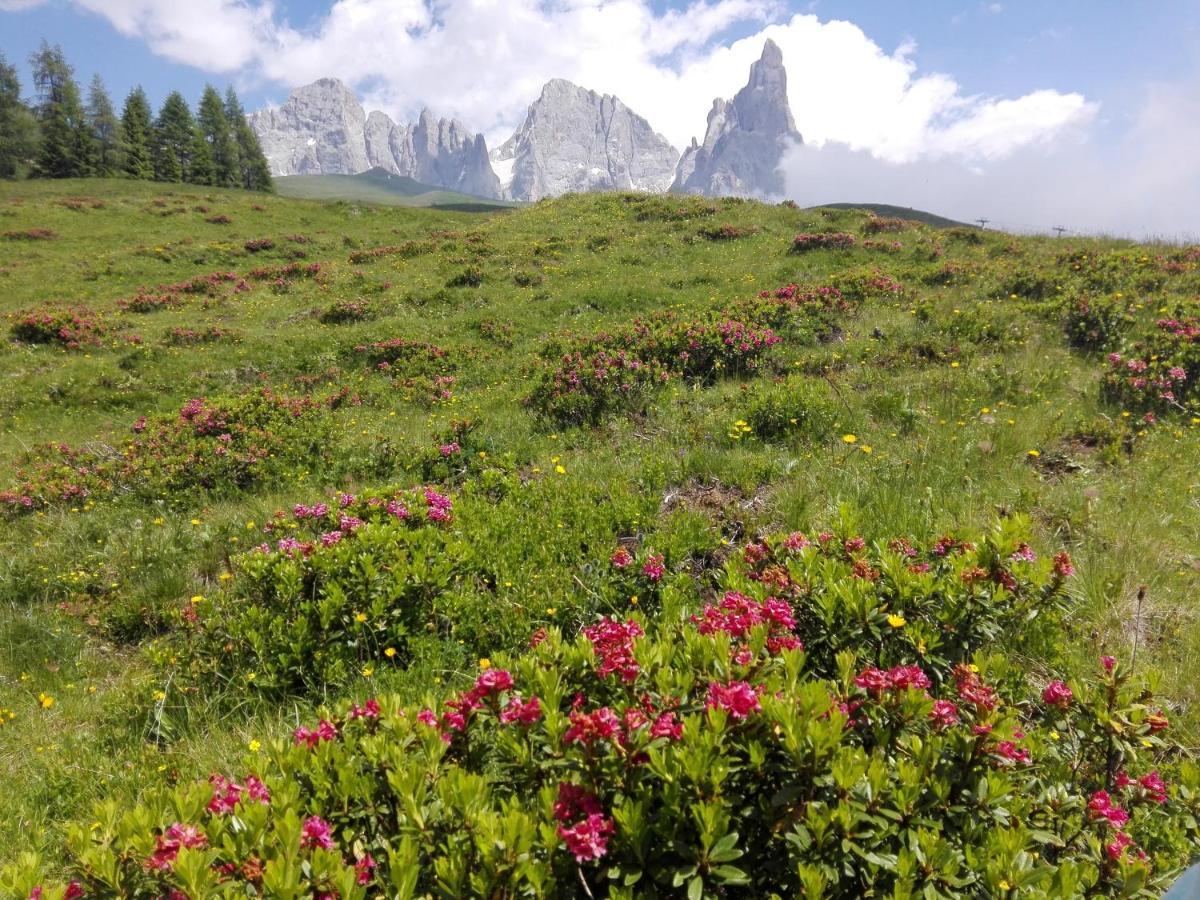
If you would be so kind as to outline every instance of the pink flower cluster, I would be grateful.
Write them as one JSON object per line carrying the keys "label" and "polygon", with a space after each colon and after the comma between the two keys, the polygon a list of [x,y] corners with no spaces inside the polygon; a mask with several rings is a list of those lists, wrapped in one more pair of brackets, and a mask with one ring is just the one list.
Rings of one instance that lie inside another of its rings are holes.
{"label": "pink flower cluster", "polygon": [[956,666],[953,672],[957,691],[961,700],[973,704],[978,710],[991,711],[996,707],[998,700],[994,690],[983,682],[969,667],[961,664]]}
{"label": "pink flower cluster", "polygon": [[431,488],[427,488],[424,493],[427,506],[427,515],[430,521],[442,523],[449,522],[452,517],[452,501],[446,496]]}
{"label": "pink flower cluster", "polygon": [[181,849],[188,848],[195,849],[207,846],[207,836],[195,826],[188,824],[174,823],[156,838],[156,849],[146,862],[147,868],[158,871],[170,871]]}
{"label": "pink flower cluster", "polygon": [[877,698],[886,693],[911,689],[926,690],[931,686],[930,679],[917,665],[898,666],[886,671],[873,667],[867,668],[854,679],[855,685]]}
{"label": "pink flower cluster", "polygon": [[622,623],[610,618],[604,618],[599,623],[583,628],[583,633],[591,643],[597,660],[596,672],[602,678],[614,673],[627,683],[634,681],[638,675],[639,667],[633,652],[634,641],[644,633],[640,625],[632,619]]}
{"label": "pink flower cluster", "polygon": [[710,683],[706,701],[706,709],[724,709],[734,721],[744,720],[753,712],[760,708],[759,696],[755,688],[746,681],[732,681],[726,684],[715,682]]}
{"label": "pink flower cluster", "polygon": [[323,742],[335,740],[338,735],[337,727],[329,720],[321,719],[316,729],[311,729],[301,726],[294,730],[293,737],[295,745],[304,745],[311,749]]}
{"label": "pink flower cluster", "polygon": [[[700,616],[693,615],[690,620],[696,624],[700,634],[707,635],[722,632],[743,641],[754,627],[765,625],[767,629],[767,651],[774,655],[784,650],[801,649],[803,645],[794,633],[795,621],[792,609],[788,603],[772,596],[760,603],[736,591],[728,591],[718,605],[707,604]],[[737,653],[739,664],[746,664],[751,660],[749,649],[743,645]]]}
{"label": "pink flower cluster", "polygon": [[232,813],[244,798],[266,805],[270,803],[270,793],[263,782],[253,775],[247,775],[244,786],[215,773],[210,776],[209,781],[213,788],[213,795],[207,807],[208,811],[216,816]]}
{"label": "pink flower cluster", "polygon": [[1049,683],[1042,693],[1043,702],[1048,706],[1057,707],[1061,709],[1065,709],[1070,706],[1074,698],[1073,692],[1069,686],[1060,680],[1056,680]]}
{"label": "pink flower cluster", "polygon": [[604,816],[599,800],[581,787],[564,782],[559,784],[558,795],[553,812],[555,819],[560,823],[556,832],[579,863],[601,858],[607,851],[607,841],[616,829],[612,820]]}
{"label": "pink flower cluster", "polygon": [[332,849],[334,845],[332,829],[329,823],[319,816],[310,816],[304,822],[301,829],[301,847],[309,849]]}

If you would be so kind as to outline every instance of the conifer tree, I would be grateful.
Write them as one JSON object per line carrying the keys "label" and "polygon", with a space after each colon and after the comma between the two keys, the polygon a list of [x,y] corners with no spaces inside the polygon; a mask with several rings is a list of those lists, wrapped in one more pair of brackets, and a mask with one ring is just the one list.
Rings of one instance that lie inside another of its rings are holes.
{"label": "conifer tree", "polygon": [[78,87],[73,77],[73,71],[58,45],[52,47],[43,40],[40,50],[31,57],[35,89],[38,93],[37,117],[41,128],[41,137],[33,173],[42,177],[82,177],[92,173],[93,145]]}
{"label": "conifer tree", "polygon": [[165,100],[154,125],[153,152],[155,179],[161,181],[176,182],[189,180],[189,169],[194,148],[194,122],[186,100],[178,91],[172,91]]}
{"label": "conifer tree", "polygon": [[121,119],[121,132],[124,161],[123,170],[129,176],[136,179],[149,180],[154,177],[154,167],[151,153],[152,133],[152,122],[150,105],[145,93],[139,85],[129,93],[125,101]]}
{"label": "conifer tree", "polygon": [[16,68],[7,62],[6,58],[0,53],[0,178],[11,179],[18,177],[26,170],[36,145],[36,121],[32,113],[21,100],[19,78]]}
{"label": "conifer tree", "polygon": [[212,151],[209,142],[198,124],[193,130],[189,163],[185,178],[190,183],[201,185],[215,185],[216,175]]}
{"label": "conifer tree", "polygon": [[225,101],[225,109],[226,117],[234,133],[239,149],[240,173],[240,186],[249,190],[268,192],[274,192],[274,185],[270,172],[270,168],[257,137],[250,125],[234,90],[231,86],[227,91]]}
{"label": "conifer tree", "polygon": [[226,115],[225,107],[219,93],[210,84],[204,90],[197,117],[200,130],[204,137],[212,159],[215,185],[225,187],[241,187],[240,152],[236,136]]}
{"label": "conifer tree", "polygon": [[107,91],[100,75],[96,73],[90,85],[86,113],[93,149],[94,174],[100,177],[115,177],[122,169],[122,155],[120,127]]}

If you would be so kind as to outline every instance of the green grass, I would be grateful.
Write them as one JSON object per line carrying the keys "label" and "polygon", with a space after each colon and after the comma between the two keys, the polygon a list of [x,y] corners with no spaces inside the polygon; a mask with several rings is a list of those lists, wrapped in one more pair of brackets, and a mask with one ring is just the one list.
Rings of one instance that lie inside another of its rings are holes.
{"label": "green grass", "polygon": [[406,176],[399,176],[377,168],[354,175],[295,175],[276,179],[277,190],[281,196],[309,200],[329,200],[399,206],[434,207],[467,212],[487,212],[510,207],[517,204],[477,197],[424,184]]}
{"label": "green grass", "polygon": [[[286,479],[244,491],[141,497],[118,493],[6,518],[0,544],[0,708],[14,714],[0,728],[8,814],[0,824],[0,862],[35,847],[55,859],[65,823],[87,818],[91,802],[106,795],[131,800],[153,785],[204,776],[239,759],[250,740],[286,730],[323,698],[267,702],[235,684],[211,695],[178,694],[166,659],[189,598],[222,591],[231,555],[264,539],[260,527],[277,511],[321,499],[329,490],[422,480],[405,465],[456,417],[472,418],[488,459],[503,461],[512,483],[503,499],[481,494],[462,501],[458,527],[495,573],[494,582],[463,588],[460,615],[409,670],[382,671],[338,690],[361,695],[382,685],[416,697],[433,681],[450,681],[540,622],[576,628],[598,609],[588,581],[620,537],[639,536],[677,561],[696,563],[768,529],[817,529],[850,514],[868,539],[982,530],[1001,515],[1024,514],[1034,520],[1041,554],[1067,546],[1080,569],[1062,654],[1084,667],[1104,650],[1159,675],[1181,738],[1193,747],[1200,732],[1200,625],[1194,600],[1200,580],[1199,426],[1186,414],[1143,429],[1099,397],[1103,358],[1070,350],[1062,332],[1060,298],[1081,291],[1081,272],[1058,259],[1063,242],[991,232],[944,232],[921,225],[886,237],[904,248],[788,254],[792,234],[816,230],[860,231],[866,216],[854,210],[801,210],[749,202],[578,195],[499,214],[335,202],[137,183],[89,181],[10,184],[0,205],[0,311],[9,316],[58,303],[97,310],[110,326],[99,344],[75,351],[5,341],[0,348],[0,490],[10,487],[24,455],[58,440],[102,454],[122,441],[139,415],[175,414],[188,399],[271,387],[296,393],[323,376],[322,391],[347,386],[362,402],[329,412],[334,462],[293,470]],[[811,286],[877,268],[903,282],[904,295],[867,301],[823,338],[785,339],[759,376],[664,387],[644,415],[612,418],[594,429],[556,429],[535,422],[521,402],[531,388],[537,353],[548,334],[614,330],[637,316],[672,308],[685,318],[790,282]],[[830,433],[771,441],[729,434],[766,381],[792,373],[825,391],[837,412]],[[443,345],[456,363],[452,400],[430,404],[420,390],[395,389],[352,359],[355,345],[396,336]],[[145,315],[121,310],[120,300],[198,275],[319,261],[323,276],[274,288],[269,280]],[[1200,295],[1196,265],[1137,295],[1136,316],[1150,321],[1159,308]],[[370,317],[347,324],[323,324],[321,311],[346,300],[365,300]],[[228,338],[190,347],[164,341],[172,328],[223,328]],[[1041,275],[1051,296],[1009,295],[1019,273]],[[1119,430],[1133,449],[1090,447],[1077,436]],[[1122,242],[1082,240],[1069,243],[1092,254],[1143,251]],[[727,224],[744,230],[735,240],[705,240],[700,226]],[[28,241],[1,235],[48,228],[58,237]],[[482,276],[478,287],[448,287],[468,269]],[[930,277],[950,263],[960,268],[948,287]],[[402,253],[349,258],[374,247],[407,247]],[[245,243],[266,238],[275,246],[252,253]]]}

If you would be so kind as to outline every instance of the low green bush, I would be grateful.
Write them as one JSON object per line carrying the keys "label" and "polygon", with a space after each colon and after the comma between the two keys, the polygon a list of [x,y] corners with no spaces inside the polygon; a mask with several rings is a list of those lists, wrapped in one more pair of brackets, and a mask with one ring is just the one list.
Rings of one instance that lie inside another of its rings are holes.
{"label": "low green bush", "polygon": [[837,409],[823,384],[802,376],[792,376],[782,381],[757,385],[750,394],[746,408],[746,421],[753,435],[764,440],[778,440],[798,435],[809,440],[819,441],[830,433],[837,418]]}
{"label": "low green bush", "polygon": [[729,569],[725,590],[690,616],[670,610],[652,628],[639,619],[603,618],[568,640],[556,629],[537,631],[529,649],[453,692],[410,707],[391,696],[342,705],[251,754],[242,770],[148,797],[130,810],[110,801],[70,835],[69,885],[43,885],[37,857],[28,856],[0,876],[0,885],[17,896],[209,897],[214,896],[609,896],[765,897],[1152,896],[1179,870],[1199,836],[1200,770],[1177,759],[1167,739],[1169,724],[1147,687],[1109,656],[1085,679],[1030,687],[1023,672],[980,648],[1043,630],[1036,615],[1060,606],[1072,566],[1064,555],[1040,561],[1012,526],[974,545],[947,537],[921,549],[902,541],[870,547],[855,537],[789,535],[749,545]]}

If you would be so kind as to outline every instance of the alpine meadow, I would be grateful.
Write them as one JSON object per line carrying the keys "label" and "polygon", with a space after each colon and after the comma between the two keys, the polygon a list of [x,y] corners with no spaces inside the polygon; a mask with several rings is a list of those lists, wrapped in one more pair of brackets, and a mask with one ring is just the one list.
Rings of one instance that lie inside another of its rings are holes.
{"label": "alpine meadow", "polygon": [[[746,87],[713,105],[706,138],[681,153],[617,98],[551,80],[512,139],[489,154],[483,134],[427,112],[407,126],[362,108],[346,85],[327,77],[248,117],[235,92],[206,88],[194,115],[177,90],[154,113],[139,87],[116,113],[98,77],[85,101],[60,50],[43,43],[33,62],[41,105],[20,103],[14,67],[0,66],[0,184],[0,743],[6,813],[0,819],[0,898],[39,898],[921,898],[1160,897],[1200,855],[1200,253],[1195,241],[1017,234],[879,202],[809,207],[784,198],[781,140],[802,141],[787,101],[786,41],[756,40]],[[604,121],[593,146],[564,136],[564,123]]]}

